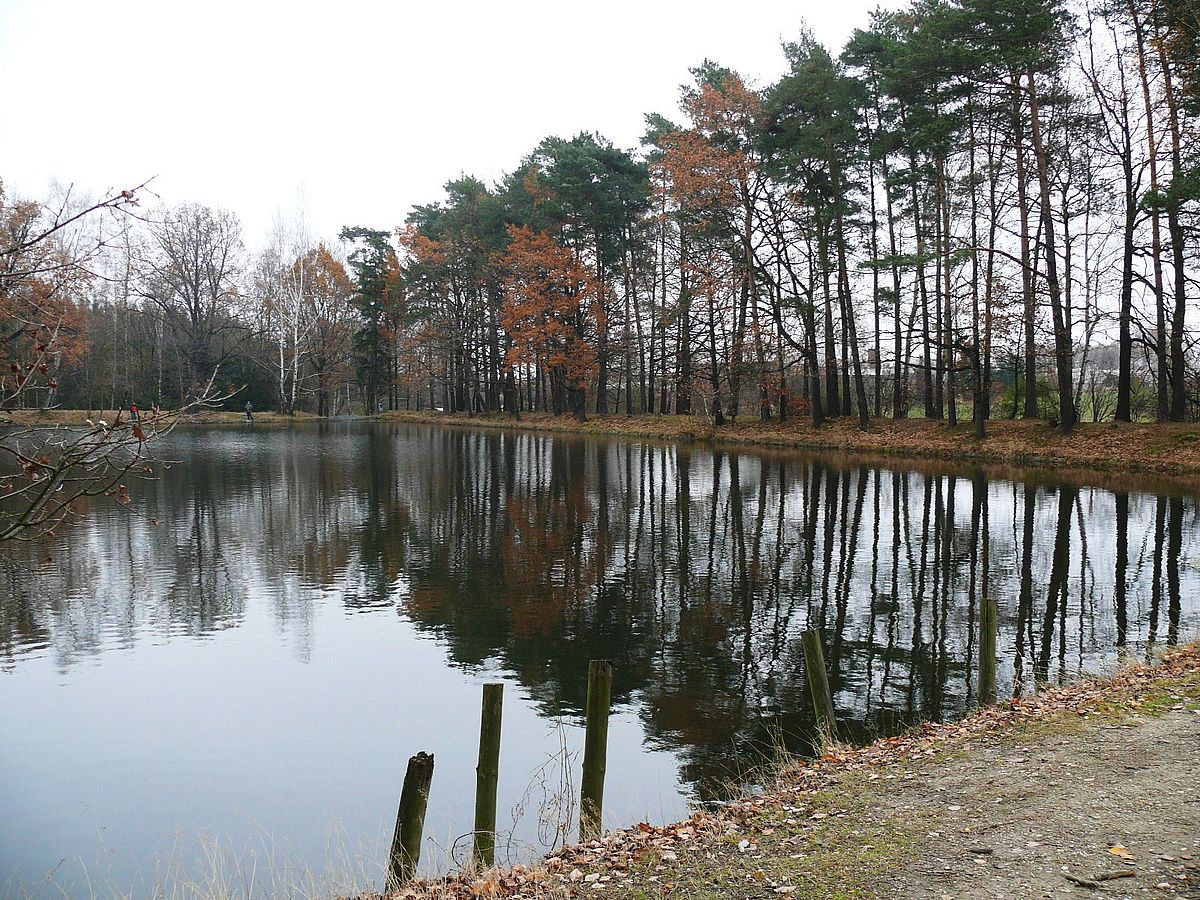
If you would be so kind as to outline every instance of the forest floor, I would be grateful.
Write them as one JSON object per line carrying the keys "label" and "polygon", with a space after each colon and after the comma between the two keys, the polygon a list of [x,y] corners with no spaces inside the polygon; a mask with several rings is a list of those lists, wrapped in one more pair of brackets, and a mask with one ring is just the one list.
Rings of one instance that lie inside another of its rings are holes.
{"label": "forest floor", "polygon": [[964,461],[1005,465],[1069,467],[1110,472],[1200,477],[1200,424],[1114,423],[1081,423],[1069,437],[1040,420],[989,420],[987,437],[982,441],[975,439],[970,421],[952,428],[942,422],[914,418],[897,421],[873,419],[867,432],[859,430],[856,419],[843,418],[817,428],[797,418],[783,423],[749,421],[715,428],[707,417],[594,415],[585,422],[545,413],[524,413],[519,420],[497,414],[472,416],[404,411],[381,414],[383,420],[551,431],[795,448],[883,456]]}
{"label": "forest floor", "polygon": [[601,841],[565,848],[539,864],[413,884],[393,898],[558,897],[695,900],[774,897],[1037,898],[1068,894],[1099,897],[1200,897],[1200,798],[1196,775],[1200,756],[1200,646],[1171,652],[1159,666],[1133,665],[1113,677],[1045,691],[1027,699],[990,706],[957,723],[921,726],[904,735],[860,748],[836,747],[821,759],[785,768],[770,791],[666,827],[641,826],[608,834]]}

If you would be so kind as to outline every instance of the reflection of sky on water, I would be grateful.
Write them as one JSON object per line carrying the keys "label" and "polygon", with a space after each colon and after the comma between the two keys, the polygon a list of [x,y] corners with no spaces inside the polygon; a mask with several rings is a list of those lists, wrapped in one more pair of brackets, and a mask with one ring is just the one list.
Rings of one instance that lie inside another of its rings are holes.
{"label": "reflection of sky on water", "polygon": [[160,482],[139,485],[136,516],[101,507],[51,549],[54,562],[38,567],[35,547],[0,582],[0,787],[0,884],[13,871],[29,886],[65,857],[57,880],[70,885],[81,865],[124,884],[174,856],[193,849],[196,834],[218,835],[239,850],[264,845],[319,869],[332,838],[373,868],[388,837],[405,758],[423,748],[438,757],[428,822],[430,867],[445,866],[450,843],[471,826],[480,683],[493,677],[506,682],[500,811],[529,807],[513,835],[525,856],[538,844],[534,808],[561,788],[558,770],[534,772],[566,742],[577,750],[588,658],[614,658],[617,670],[607,811],[611,824],[674,818],[752,764],[778,736],[801,751],[811,726],[798,634],[811,624],[824,626],[836,704],[846,727],[861,738],[923,717],[955,717],[974,702],[976,628],[987,544],[987,592],[1000,603],[1000,691],[1112,667],[1122,644],[1134,652],[1196,632],[1195,500],[1044,483],[991,481],[968,469],[951,475],[835,467],[801,457],[522,434],[345,424],[283,430],[195,430],[177,433],[162,453],[179,461]]}

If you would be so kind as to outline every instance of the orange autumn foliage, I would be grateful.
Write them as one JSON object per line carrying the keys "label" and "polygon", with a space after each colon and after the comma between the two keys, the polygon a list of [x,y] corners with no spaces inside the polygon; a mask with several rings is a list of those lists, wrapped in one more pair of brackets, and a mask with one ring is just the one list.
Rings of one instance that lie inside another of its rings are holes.
{"label": "orange autumn foliage", "polygon": [[675,196],[683,205],[711,212],[735,210],[745,202],[759,164],[753,149],[753,139],[762,111],[761,98],[734,73],[729,73],[719,87],[707,83],[685,98],[683,106],[694,124],[692,128],[667,134],[662,141],[666,150],[661,164],[672,182]]}
{"label": "orange autumn foliage", "polygon": [[398,233],[398,239],[401,247],[409,258],[415,262],[429,267],[440,267],[447,264],[447,256],[440,242],[421,233],[415,225],[410,224]]}
{"label": "orange autumn foliage", "polygon": [[562,379],[569,390],[584,390],[596,369],[596,353],[590,337],[597,324],[599,288],[594,275],[548,233],[535,231],[527,227],[509,226],[511,243],[503,258],[505,302],[502,312],[502,324],[513,340],[507,359],[508,365],[537,362]]}
{"label": "orange autumn foliage", "polygon": [[[76,264],[65,247],[56,240],[47,240],[18,251],[0,253],[0,398],[7,406],[25,394],[36,394],[37,404],[47,403],[56,390],[58,374],[64,365],[80,360],[88,349],[86,334],[87,310],[82,291],[93,278],[87,267]],[[24,200],[7,203],[0,184],[0,248],[19,247],[43,226],[39,205]]]}

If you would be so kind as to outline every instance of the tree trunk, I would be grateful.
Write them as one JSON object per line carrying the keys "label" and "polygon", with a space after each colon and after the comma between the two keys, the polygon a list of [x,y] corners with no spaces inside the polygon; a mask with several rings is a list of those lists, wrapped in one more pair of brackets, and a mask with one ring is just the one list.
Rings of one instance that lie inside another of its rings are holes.
{"label": "tree trunk", "polygon": [[1060,282],[1058,277],[1054,222],[1050,201],[1050,184],[1047,156],[1042,138],[1037,90],[1034,70],[1031,63],[1027,68],[1028,91],[1031,131],[1039,182],[1046,253],[1046,275],[1052,310],[1061,423],[1064,433],[1071,433],[1077,420],[1074,400],[1073,379],[1073,350],[1071,336],[1067,328]]}

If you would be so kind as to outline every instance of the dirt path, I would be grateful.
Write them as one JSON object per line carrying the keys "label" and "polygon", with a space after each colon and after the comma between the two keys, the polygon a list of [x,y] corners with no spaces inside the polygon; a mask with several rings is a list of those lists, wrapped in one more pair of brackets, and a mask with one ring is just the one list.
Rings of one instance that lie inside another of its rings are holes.
{"label": "dirt path", "polygon": [[1127,721],[1093,720],[1066,737],[1055,731],[1028,739],[993,739],[953,760],[923,766],[865,810],[882,818],[927,823],[916,853],[906,864],[864,886],[879,896],[957,898],[1051,897],[1066,893],[1102,896],[1200,896],[1200,713],[1182,708],[1154,718],[1140,717]]}

